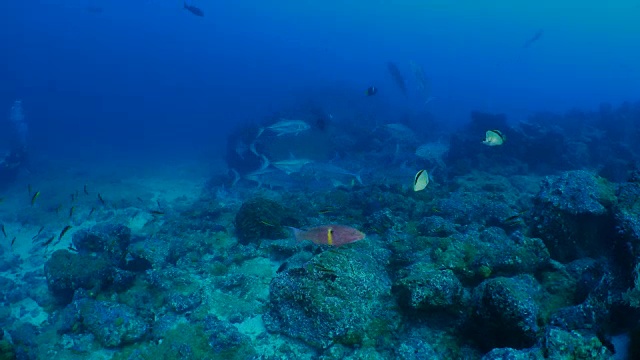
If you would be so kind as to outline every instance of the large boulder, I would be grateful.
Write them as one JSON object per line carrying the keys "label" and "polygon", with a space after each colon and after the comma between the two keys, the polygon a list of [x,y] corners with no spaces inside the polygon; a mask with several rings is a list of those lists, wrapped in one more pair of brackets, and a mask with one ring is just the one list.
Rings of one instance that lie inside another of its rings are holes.
{"label": "large boulder", "polygon": [[398,325],[399,315],[391,310],[393,302],[390,295],[391,283],[384,269],[386,254],[380,259],[374,258],[361,249],[352,247],[343,251],[327,251],[313,258],[303,268],[292,268],[282,272],[272,280],[270,287],[270,295],[268,311],[264,316],[265,325],[269,331],[283,334],[300,340],[316,348],[326,348],[335,343],[351,346],[387,333],[394,330]]}
{"label": "large boulder", "polygon": [[588,171],[579,170],[565,172],[560,175],[546,177],[542,184],[540,192],[534,199],[534,207],[530,215],[533,224],[532,231],[533,235],[542,239],[548,248],[552,258],[564,263],[586,256],[598,257],[610,251],[614,225],[612,209],[616,202],[615,189],[607,180],[596,176]]}
{"label": "large boulder", "polygon": [[73,244],[80,254],[87,254],[96,253],[100,254],[106,259],[116,266],[122,266],[125,260],[126,252],[131,240],[131,230],[127,227],[122,225],[104,224],[99,224],[87,230],[80,230],[74,234],[72,240]]}
{"label": "large boulder", "polygon": [[472,306],[473,312],[471,328],[473,329],[472,333],[482,348],[487,350],[498,347],[510,347],[516,349],[522,349],[530,347],[536,343],[539,330],[537,322],[540,310],[536,300],[540,295],[541,289],[539,285],[533,277],[528,275],[511,278],[500,277],[487,280],[474,289],[472,297]]}
{"label": "large boulder", "polygon": [[69,303],[75,291],[81,288],[88,290],[98,291],[112,281],[113,273],[113,268],[109,262],[102,257],[72,253],[66,250],[56,250],[45,264],[44,269],[45,275],[49,289],[62,303]]}

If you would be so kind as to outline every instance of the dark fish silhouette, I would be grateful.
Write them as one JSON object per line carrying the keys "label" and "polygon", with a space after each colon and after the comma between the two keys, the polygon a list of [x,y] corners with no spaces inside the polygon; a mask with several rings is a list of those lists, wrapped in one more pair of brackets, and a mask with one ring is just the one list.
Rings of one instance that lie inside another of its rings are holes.
{"label": "dark fish silhouette", "polygon": [[199,8],[196,7],[192,5],[188,5],[185,1],[184,5],[184,9],[188,10],[188,11],[197,16],[202,17],[204,16],[204,12]]}
{"label": "dark fish silhouette", "polygon": [[375,86],[370,86],[365,92],[366,95],[368,96],[372,96],[376,94],[378,90]]}
{"label": "dark fish silhouette", "polygon": [[405,81],[397,65],[391,62],[387,63],[388,70],[397,85],[405,96],[407,96],[407,91]]}
{"label": "dark fish silhouette", "polygon": [[530,38],[524,43],[523,47],[526,48],[530,47],[532,44],[536,42],[541,38],[543,34],[543,30],[541,29],[540,29]]}

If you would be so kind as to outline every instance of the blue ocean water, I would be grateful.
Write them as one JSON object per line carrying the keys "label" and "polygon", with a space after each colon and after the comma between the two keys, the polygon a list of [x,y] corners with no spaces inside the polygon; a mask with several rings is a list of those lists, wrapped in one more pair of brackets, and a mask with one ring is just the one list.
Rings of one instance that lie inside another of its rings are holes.
{"label": "blue ocean water", "polygon": [[[109,150],[182,149],[195,144],[206,146],[225,141],[222,135],[236,124],[256,119],[299,96],[319,100],[336,87],[359,94],[371,84],[381,88],[386,101],[399,107],[396,113],[419,104],[405,102],[386,72],[384,63],[395,60],[406,70],[409,59],[424,67],[436,99],[431,110],[451,121],[464,121],[471,109],[513,113],[521,116],[537,110],[564,111],[573,107],[592,109],[601,102],[617,103],[638,98],[638,54],[632,47],[640,28],[635,18],[637,3],[620,1],[604,6],[597,2],[543,1],[527,4],[496,1],[486,4],[470,1],[404,1],[290,2],[194,3],[205,11],[205,17],[198,18],[185,11],[179,1],[6,1],[2,3],[2,81],[0,92],[4,110],[16,99],[23,99],[29,111],[31,145],[50,151],[69,146],[79,149],[98,138]],[[528,49],[522,45],[540,29],[544,35]]]}
{"label": "blue ocean water", "polygon": [[[5,0],[0,3],[0,179],[0,222],[3,226],[0,266],[2,358],[42,358],[52,348],[59,358],[136,358],[145,358],[166,350],[159,339],[177,338],[168,324],[182,323],[178,331],[203,340],[199,342],[178,339],[168,345],[174,358],[361,358],[500,358],[496,349],[507,348],[520,353],[540,351],[541,339],[590,346],[600,359],[613,354],[612,336],[637,337],[637,250],[640,246],[638,163],[640,131],[640,26],[638,1],[554,1],[388,0],[312,1]],[[491,299],[496,288],[513,295],[518,311],[482,328],[496,316],[477,299]],[[597,330],[580,333],[600,345],[570,337],[570,331],[587,328],[575,315],[590,301],[600,304]],[[312,309],[320,298],[339,299],[335,308],[355,307],[370,318],[323,317],[332,307],[301,311],[300,298]],[[82,269],[98,260],[109,263],[87,278],[64,275],[58,262]],[[336,223],[366,232],[366,240],[326,250],[344,240]],[[385,275],[350,294],[361,273]],[[307,229],[306,243],[295,243],[288,227]],[[353,260],[347,264],[329,256],[340,250]],[[153,304],[152,314],[141,309],[133,298]],[[360,308],[352,303],[356,296],[374,305]],[[177,284],[169,268],[190,279]],[[229,310],[216,307],[215,302],[236,302]],[[166,254],[161,260],[148,254],[150,248]],[[300,331],[287,321],[302,317]],[[518,255],[500,260],[493,251]],[[631,321],[618,317],[624,310],[633,313]],[[346,279],[332,290],[333,276]],[[597,284],[602,278],[614,285],[607,289]],[[529,290],[533,302],[516,296]],[[615,300],[604,300],[605,291],[616,293]],[[525,266],[506,265],[524,257]],[[426,191],[412,191],[420,180]],[[133,324],[122,336],[122,322]],[[110,323],[108,331],[95,324]],[[531,331],[516,326],[529,323]]]}

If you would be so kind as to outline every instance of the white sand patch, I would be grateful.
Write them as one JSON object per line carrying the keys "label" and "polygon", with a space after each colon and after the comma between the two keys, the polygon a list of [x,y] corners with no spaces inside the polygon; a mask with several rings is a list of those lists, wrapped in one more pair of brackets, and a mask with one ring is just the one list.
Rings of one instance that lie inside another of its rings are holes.
{"label": "white sand patch", "polygon": [[153,215],[147,212],[139,212],[134,215],[126,225],[131,229],[133,233],[138,233],[143,229],[145,225],[154,220]]}
{"label": "white sand patch", "polygon": [[255,341],[258,335],[267,332],[263,322],[262,315],[258,315],[247,319],[241,323],[236,326],[240,332],[250,337],[252,341]]}
{"label": "white sand patch", "polygon": [[30,298],[26,298],[18,302],[11,304],[11,311],[12,317],[19,319],[23,322],[27,322],[32,324],[38,326],[48,319],[48,315],[35,301]]}

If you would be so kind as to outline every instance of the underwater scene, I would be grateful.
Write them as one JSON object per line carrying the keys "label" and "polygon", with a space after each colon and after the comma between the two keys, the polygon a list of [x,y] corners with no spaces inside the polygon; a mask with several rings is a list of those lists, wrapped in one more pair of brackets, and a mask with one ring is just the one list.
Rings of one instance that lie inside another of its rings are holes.
{"label": "underwater scene", "polygon": [[197,360],[557,359],[640,360],[640,47],[640,5],[637,1],[539,0],[534,2],[458,0],[242,0],[2,0],[0,8],[0,359]]}

